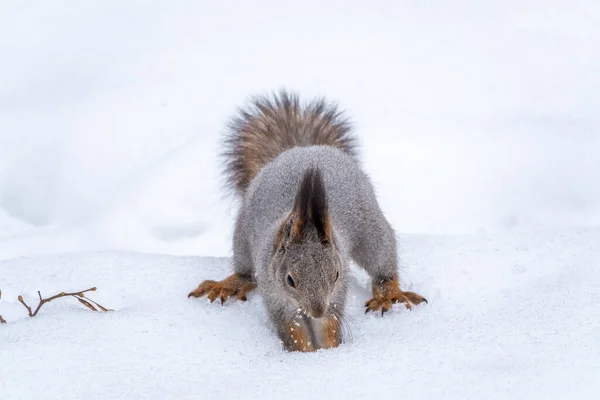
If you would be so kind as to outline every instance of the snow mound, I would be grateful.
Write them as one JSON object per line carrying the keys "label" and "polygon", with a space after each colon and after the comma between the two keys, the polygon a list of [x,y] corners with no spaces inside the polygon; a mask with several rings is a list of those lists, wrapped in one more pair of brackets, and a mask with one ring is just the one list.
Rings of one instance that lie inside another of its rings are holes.
{"label": "snow mound", "polygon": [[[347,322],[352,337],[337,349],[305,354],[284,352],[273,331],[259,296],[252,293],[246,303],[211,304],[205,299],[187,299],[186,294],[204,279],[219,279],[231,273],[227,258],[181,257],[128,252],[80,253],[14,259],[0,262],[0,313],[9,323],[0,326],[0,398],[4,400],[37,398],[52,399],[191,399],[221,397],[236,398],[500,398],[593,398],[600,388],[599,370],[600,348],[600,230],[589,229],[497,235],[453,236],[401,236],[404,286],[427,296],[429,304],[407,311],[398,305],[382,319],[379,315],[365,315],[362,305],[369,296],[368,276],[356,268],[352,276]],[[46,297],[60,292],[81,290],[94,286],[99,289],[89,296],[114,312],[94,314],[69,297],[46,304],[37,317],[29,319],[16,298],[21,293],[29,304],[37,304],[37,289]]]}

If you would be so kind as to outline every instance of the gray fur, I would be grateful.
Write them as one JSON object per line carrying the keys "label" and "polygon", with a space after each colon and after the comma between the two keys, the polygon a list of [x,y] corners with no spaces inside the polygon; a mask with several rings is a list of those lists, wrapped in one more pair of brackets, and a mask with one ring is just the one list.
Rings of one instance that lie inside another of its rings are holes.
{"label": "gray fur", "polygon": [[[324,306],[326,315],[333,312],[333,304],[343,314],[347,289],[348,275],[348,265],[351,259],[366,270],[374,280],[391,279],[397,276],[396,240],[393,230],[380,210],[371,183],[354,158],[339,149],[329,146],[295,147],[284,151],[260,170],[247,189],[237,219],[234,235],[234,266],[237,273],[255,276],[272,320],[283,340],[285,325],[300,307],[310,314],[315,307]],[[276,234],[292,210],[297,190],[306,171],[311,167],[320,170],[327,194],[328,206],[333,227],[334,245],[330,248],[324,248],[314,241],[290,248],[285,259],[279,260],[273,254]],[[286,281],[288,271],[294,263],[299,263],[298,269],[304,290],[291,290]],[[333,284],[332,279],[339,270],[339,279]]]}
{"label": "gray fur", "polygon": [[[381,211],[368,176],[363,172],[356,158],[355,140],[348,121],[335,105],[320,99],[301,106],[298,96],[283,91],[271,98],[265,96],[254,98],[247,109],[243,109],[232,119],[225,140],[225,175],[231,188],[241,197],[241,205],[236,221],[233,240],[233,260],[235,273],[255,279],[262,294],[271,319],[280,337],[288,348],[299,348],[292,342],[293,321],[310,331],[312,344],[316,348],[325,347],[327,338],[318,336],[326,322],[343,317],[348,283],[349,264],[351,259],[367,271],[375,283],[397,278],[396,236]],[[309,219],[301,239],[291,234],[300,214]],[[305,212],[297,212],[299,201],[304,205],[311,204],[312,209],[299,207]],[[324,214],[326,225],[317,223]],[[288,274],[293,280],[293,286],[288,281]]]}

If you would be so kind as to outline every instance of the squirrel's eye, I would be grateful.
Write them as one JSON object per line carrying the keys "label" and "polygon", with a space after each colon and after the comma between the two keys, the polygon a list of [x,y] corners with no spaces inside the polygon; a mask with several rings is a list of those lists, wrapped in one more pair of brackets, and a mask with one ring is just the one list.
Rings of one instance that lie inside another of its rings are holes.
{"label": "squirrel's eye", "polygon": [[338,280],[339,276],[339,271],[336,272],[336,277],[334,282],[336,282]]}
{"label": "squirrel's eye", "polygon": [[296,286],[294,281],[292,277],[290,276],[292,275],[288,275],[287,278],[287,282],[291,287],[295,288]]}

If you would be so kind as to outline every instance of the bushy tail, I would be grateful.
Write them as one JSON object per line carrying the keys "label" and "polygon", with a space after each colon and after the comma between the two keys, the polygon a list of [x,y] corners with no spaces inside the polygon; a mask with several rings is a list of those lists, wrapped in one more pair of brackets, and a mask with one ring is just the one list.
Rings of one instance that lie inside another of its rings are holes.
{"label": "bushy tail", "polygon": [[222,154],[225,159],[225,174],[229,185],[242,195],[252,180],[259,172],[262,167],[284,151],[295,147],[315,145],[328,145],[339,148],[352,156],[356,157],[356,141],[351,132],[351,125],[335,105],[323,99],[314,100],[306,104],[301,104],[297,95],[283,90],[272,96],[264,96],[254,97],[247,108],[239,110],[237,115],[231,120],[225,140],[225,148]]}

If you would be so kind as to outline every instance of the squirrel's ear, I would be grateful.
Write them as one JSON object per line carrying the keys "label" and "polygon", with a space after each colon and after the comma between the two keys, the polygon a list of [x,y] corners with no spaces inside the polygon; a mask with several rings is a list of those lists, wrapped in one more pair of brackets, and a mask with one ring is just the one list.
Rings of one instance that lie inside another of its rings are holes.
{"label": "squirrel's ear", "polygon": [[327,198],[324,184],[319,170],[318,169],[314,171],[311,205],[311,221],[314,225],[317,231],[321,243],[328,244],[333,241],[333,236],[331,219],[329,213]]}
{"label": "squirrel's ear", "polygon": [[305,237],[307,228],[312,225],[316,230],[320,240],[324,244],[329,244],[332,240],[332,226],[329,214],[326,194],[320,170],[311,168],[306,171],[304,175],[299,189],[297,193],[292,215],[291,239],[295,241],[300,241]]}
{"label": "squirrel's ear", "polygon": [[275,236],[273,252],[284,250],[285,249],[285,245],[287,241],[291,234],[292,227],[294,218],[292,214],[282,222],[277,231]]}

